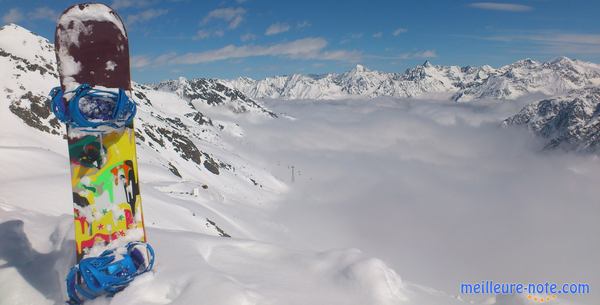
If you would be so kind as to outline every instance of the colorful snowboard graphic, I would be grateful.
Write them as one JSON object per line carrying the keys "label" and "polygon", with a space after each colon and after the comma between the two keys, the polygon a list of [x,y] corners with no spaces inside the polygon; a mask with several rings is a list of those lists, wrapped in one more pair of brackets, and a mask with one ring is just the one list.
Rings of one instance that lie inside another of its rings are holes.
{"label": "colorful snowboard graphic", "polygon": [[[71,183],[73,194],[76,250],[78,263],[86,254],[99,255],[102,249],[118,247],[132,241],[146,242],[138,177],[134,127],[132,123],[120,129],[104,126],[96,128],[87,128],[67,126],[67,133],[70,159]],[[107,5],[90,3],[71,6],[59,18],[55,36],[55,46],[64,103],[69,100],[80,85],[87,84],[95,88],[131,90],[129,60],[128,37],[120,17]],[[82,112],[89,111],[83,103],[79,101],[79,107]]]}

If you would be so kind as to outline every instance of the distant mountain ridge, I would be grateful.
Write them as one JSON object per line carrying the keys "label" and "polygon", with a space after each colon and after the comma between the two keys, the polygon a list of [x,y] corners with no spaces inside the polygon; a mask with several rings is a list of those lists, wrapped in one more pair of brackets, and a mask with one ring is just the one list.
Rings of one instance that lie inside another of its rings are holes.
{"label": "distant mountain ridge", "polygon": [[156,84],[149,84],[148,87],[161,91],[173,92],[183,99],[189,102],[198,100],[212,106],[225,105],[231,110],[236,113],[255,112],[275,118],[278,116],[246,96],[240,91],[227,86],[218,80],[214,79],[197,78],[189,80],[181,76],[177,80],[169,80],[160,82]]}
{"label": "distant mountain ridge", "polygon": [[[489,66],[474,67],[436,66],[428,62],[400,73],[388,73],[370,70],[360,64],[348,72],[340,74],[310,75],[298,74],[268,78],[260,81],[244,78],[228,81],[201,78],[191,79],[180,78],[149,85],[134,84],[133,94],[139,103],[139,123],[136,127],[140,143],[157,154],[176,153],[169,161],[158,158],[161,164],[175,175],[184,177],[196,174],[187,170],[193,168],[216,175],[221,172],[231,172],[239,165],[223,156],[228,154],[220,149],[222,134],[243,136],[243,129],[234,122],[217,120],[206,115],[202,107],[220,107],[239,114],[253,114],[267,118],[276,118],[276,114],[251,98],[312,99],[366,98],[386,96],[424,98],[435,95],[461,102],[476,101],[480,99],[510,100],[537,92],[548,97],[539,101],[539,96],[520,112],[504,121],[505,126],[523,125],[547,140],[546,147],[580,151],[600,151],[600,131],[598,114],[600,110],[600,65],[561,57],[554,60],[542,63],[527,59],[496,69]],[[63,127],[50,112],[47,96],[50,88],[59,84],[53,47],[48,40],[16,25],[0,27],[0,69],[5,77],[0,80],[0,91],[6,107],[0,114],[18,118],[22,122],[43,132],[57,136],[63,134]],[[214,153],[197,147],[215,146]],[[251,173],[241,179],[250,182]]]}
{"label": "distant mountain ridge", "polygon": [[383,96],[407,98],[414,97],[427,97],[433,94],[438,94],[458,102],[463,102],[481,99],[494,99],[511,100],[533,92],[548,95],[555,95],[565,93],[571,90],[600,85],[600,64],[571,59],[566,57],[560,57],[550,61],[541,63],[527,58],[499,68],[494,68],[488,65],[477,67],[468,66],[464,67],[432,65],[428,60],[424,64],[408,69],[402,73],[392,73],[369,70],[362,65],[357,65],[354,69],[340,74],[332,73],[321,75],[312,75],[294,74],[286,76],[268,77],[260,80],[244,77],[228,80],[222,82],[245,93],[249,97],[257,99],[317,99],[322,100],[359,97],[369,98]]}

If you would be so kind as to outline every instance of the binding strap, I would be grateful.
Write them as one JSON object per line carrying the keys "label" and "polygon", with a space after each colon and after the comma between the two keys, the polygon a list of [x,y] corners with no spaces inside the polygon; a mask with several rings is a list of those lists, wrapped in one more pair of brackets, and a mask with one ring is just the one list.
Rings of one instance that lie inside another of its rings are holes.
{"label": "binding strap", "polygon": [[[153,268],[154,260],[154,250],[149,244],[141,242],[131,242],[125,246],[126,253],[116,255],[117,249],[107,250],[97,257],[91,257],[82,259],[79,263],[72,268],[67,276],[66,281],[67,294],[69,298],[67,304],[76,305],[82,304],[85,300],[90,300],[103,295],[111,296],[127,287],[137,276],[149,271]],[[146,251],[145,257],[141,251]]]}
{"label": "binding strap", "polygon": [[[87,84],[82,84],[74,90],[63,92],[60,87],[53,88],[50,93],[51,99],[51,108],[56,117],[62,122],[73,127],[96,128],[102,126],[107,126],[115,128],[121,128],[125,126],[130,125],[137,111],[135,102],[126,94],[125,90],[120,89],[116,92],[106,90],[96,89]],[[79,102],[83,99],[109,99],[115,102],[111,112],[103,115],[105,116],[101,118],[88,118],[85,113],[82,113]],[[66,104],[63,96],[70,93],[73,95]]]}

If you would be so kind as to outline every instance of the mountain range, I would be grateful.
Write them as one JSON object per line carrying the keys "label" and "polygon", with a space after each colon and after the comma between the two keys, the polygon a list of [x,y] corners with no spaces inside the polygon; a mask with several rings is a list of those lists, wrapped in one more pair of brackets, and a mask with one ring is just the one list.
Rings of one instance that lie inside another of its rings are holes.
{"label": "mountain range", "polygon": [[565,93],[571,90],[600,85],[600,65],[565,57],[561,57],[547,62],[538,62],[527,58],[496,69],[487,65],[478,67],[466,66],[467,67],[434,65],[427,61],[421,65],[408,69],[402,73],[374,71],[360,65],[349,71],[340,74],[334,73],[319,75],[294,74],[285,76],[278,76],[257,80],[246,77],[241,77],[223,82],[255,99],[314,99],[325,100],[347,98],[370,98],[382,96],[405,98],[429,98],[436,96],[450,99],[459,102],[464,102],[482,99],[492,99],[511,100],[533,93],[540,93],[546,95],[555,95]]}
{"label": "mountain range", "polygon": [[[487,65],[477,67],[442,66],[432,65],[429,61],[400,73],[373,71],[361,65],[341,74],[307,75],[298,74],[270,77],[260,80],[243,77],[232,80],[200,78],[167,80],[152,84],[133,84],[133,94],[151,116],[140,115],[141,124],[137,126],[140,139],[155,149],[165,146],[165,141],[170,142],[184,160],[194,162],[198,166],[214,169],[226,164],[193,147],[194,139],[217,138],[222,131],[236,133],[244,132],[235,122],[215,121],[202,112],[201,108],[221,108],[238,115],[246,113],[272,119],[278,116],[256,100],[265,99],[293,100],[298,99],[329,100],[345,98],[371,98],[384,96],[419,99],[430,98],[451,100],[457,102],[476,102],[481,100],[504,101],[523,99],[531,102],[521,112],[503,122],[503,126],[523,125],[547,140],[546,148],[561,148],[580,151],[596,151],[597,132],[595,128],[596,108],[600,101],[594,88],[600,87],[600,65],[565,57],[561,57],[542,63],[527,58],[497,69]],[[61,126],[50,113],[46,97],[50,88],[58,83],[53,47],[46,39],[16,25],[8,25],[0,28],[0,39],[5,42],[0,50],[3,70],[9,77],[2,80],[6,99],[10,101],[8,109],[27,124],[42,131],[59,135]],[[157,100],[177,100],[178,106],[163,104],[165,113],[157,111]],[[178,172],[178,161],[173,161],[169,167]],[[201,126],[205,131],[198,133],[192,126]],[[565,115],[571,119],[556,123]],[[166,111],[173,108],[181,109],[176,113]],[[552,112],[544,112],[552,105]],[[550,120],[552,114],[559,116]]]}

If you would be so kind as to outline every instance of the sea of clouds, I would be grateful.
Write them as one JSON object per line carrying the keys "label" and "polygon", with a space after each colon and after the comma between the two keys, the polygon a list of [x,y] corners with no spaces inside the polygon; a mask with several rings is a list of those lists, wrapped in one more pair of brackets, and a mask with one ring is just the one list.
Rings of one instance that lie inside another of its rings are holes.
{"label": "sea of clouds", "polygon": [[[597,156],[542,150],[543,143],[524,129],[500,127],[502,120],[518,111],[527,101],[459,103],[436,101],[380,98],[372,100],[312,101],[265,101],[268,107],[288,118],[243,124],[247,136],[236,144],[279,178],[290,183],[291,191],[282,197],[273,216],[285,232],[274,236],[274,242],[316,249],[357,247],[369,255],[381,258],[406,280],[458,294],[460,282],[490,280],[518,282],[541,281],[578,281],[592,284],[592,296],[580,297],[580,301],[600,300],[593,287],[600,287],[600,238],[598,186],[600,182],[600,161]],[[294,166],[294,183],[291,182],[291,166]]]}

